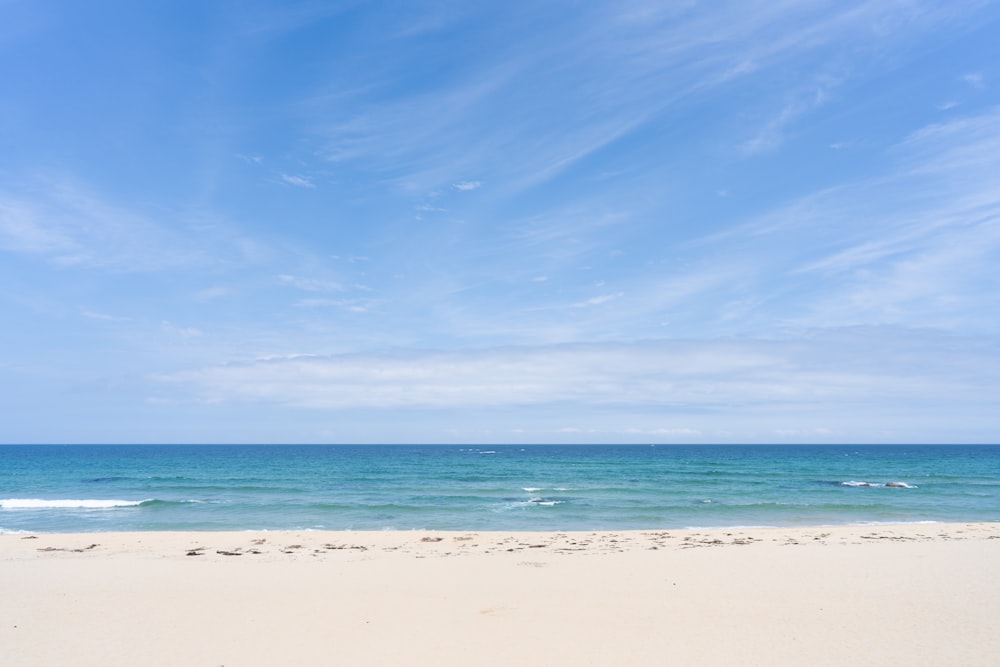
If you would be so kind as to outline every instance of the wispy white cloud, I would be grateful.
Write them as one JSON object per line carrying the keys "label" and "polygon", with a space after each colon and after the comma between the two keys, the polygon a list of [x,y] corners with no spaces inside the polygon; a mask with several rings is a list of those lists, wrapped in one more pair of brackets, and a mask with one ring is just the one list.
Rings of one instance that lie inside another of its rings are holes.
{"label": "wispy white cloud", "polygon": [[312,179],[308,177],[299,175],[294,175],[282,173],[280,177],[284,183],[298,187],[311,189],[316,187]]}
{"label": "wispy white cloud", "polygon": [[184,267],[242,263],[257,250],[255,243],[220,224],[207,225],[197,216],[173,218],[168,222],[118,204],[69,178],[41,178],[14,191],[0,190],[0,249],[37,256],[60,266],[135,272],[159,271]]}
{"label": "wispy white cloud", "polygon": [[233,295],[233,291],[231,288],[223,286],[214,286],[200,290],[195,293],[195,299],[199,301],[209,301]]}
{"label": "wispy white cloud", "polygon": [[429,204],[423,203],[415,206],[415,210],[422,212],[436,212],[438,213],[447,211],[447,209]]}
{"label": "wispy white cloud", "polygon": [[[890,60],[895,46],[911,43],[928,30],[970,22],[977,2],[940,3],[918,0],[904,4],[864,1],[844,3],[726,2],[708,8],[690,4],[660,6],[639,0],[609,6],[592,5],[554,22],[544,6],[510,16],[511,26],[543,20],[552,30],[523,30],[505,47],[481,53],[465,66],[421,86],[401,85],[402,65],[383,67],[374,86],[338,80],[337,87],[356,90],[348,105],[321,92],[303,105],[315,119],[312,131],[326,158],[412,196],[436,189],[474,184],[462,177],[472,172],[489,181],[491,196],[510,198],[529,192],[653,123],[662,123],[675,105],[716,95],[727,87],[773,75],[788,85],[759,98],[740,113],[743,150],[752,155],[777,149],[799,121],[820,109],[843,83],[870,76]],[[664,170],[669,162],[659,153],[657,161],[633,165],[637,169]],[[747,139],[746,118],[763,118]],[[420,18],[434,25],[433,10]]]}
{"label": "wispy white cloud", "polygon": [[0,193],[0,248],[12,251],[42,254],[72,251],[76,245],[68,233],[53,227],[45,221],[46,215],[35,206],[28,202],[15,199]]}
{"label": "wispy white cloud", "polygon": [[277,277],[281,284],[297,288],[301,290],[313,292],[337,292],[344,291],[344,287],[340,282],[328,280],[304,277],[287,274],[282,274]]}
{"label": "wispy white cloud", "polygon": [[80,313],[85,317],[97,320],[122,322],[129,321],[130,318],[110,315],[108,314],[88,310],[84,310]]}
{"label": "wispy white cloud", "polygon": [[572,304],[571,307],[576,308],[585,308],[600,305],[624,296],[624,292],[617,292],[612,294],[605,294],[592,297],[584,301]]}
{"label": "wispy white cloud", "polygon": [[632,427],[624,429],[624,433],[631,435],[641,435],[645,436],[689,438],[702,436],[703,432],[698,429],[682,427],[667,427],[647,428]]}
{"label": "wispy white cloud", "polygon": [[264,3],[248,8],[244,8],[230,16],[239,32],[263,40],[279,39],[295,31],[316,23],[333,18],[349,9],[352,3],[339,3],[335,4],[306,2],[293,4],[283,3],[272,4]]}
{"label": "wispy white cloud", "polygon": [[[1000,110],[931,127],[912,134],[900,147],[901,170],[873,186],[860,185],[839,194],[855,201],[850,233],[844,246],[820,259],[808,263],[800,270],[819,271],[843,277],[831,294],[817,301],[815,314],[824,321],[854,322],[861,321],[954,327],[961,323],[989,327],[1000,301],[995,295],[1000,279],[996,269],[1000,253]],[[883,202],[872,205],[881,195]]]}
{"label": "wispy white cloud", "polygon": [[828,428],[814,428],[810,429],[790,428],[780,428],[773,431],[779,437],[800,439],[807,438],[813,438],[817,436],[823,437],[833,435],[834,431]]}
{"label": "wispy white cloud", "polygon": [[321,307],[336,307],[348,311],[358,313],[363,313],[368,311],[368,306],[356,300],[344,299],[307,298],[296,301],[294,305],[297,307],[314,308]]}
{"label": "wispy white cloud", "polygon": [[776,150],[783,142],[786,129],[798,118],[824,105],[830,99],[830,91],[837,83],[828,81],[812,88],[783,106],[775,117],[765,122],[762,127],[758,129],[756,135],[742,144],[741,149],[745,154],[751,155]]}
{"label": "wispy white cloud", "polygon": [[184,339],[191,339],[200,337],[204,334],[199,328],[187,326],[177,326],[168,321],[161,322],[161,330],[169,336]]}
{"label": "wispy white cloud", "polygon": [[936,401],[982,401],[980,393],[998,370],[999,357],[984,365],[978,355],[956,349],[950,338],[892,330],[847,330],[837,333],[786,341],[743,340],[723,341],[654,341],[632,344],[576,345],[455,352],[401,351],[393,354],[299,357],[213,367],[158,376],[160,383],[179,385],[209,401],[251,401],[320,409],[424,407],[446,409],[475,407],[549,405],[660,407],[684,414],[701,411],[739,413],[822,406],[842,410],[849,406],[878,405],[897,411]]}
{"label": "wispy white cloud", "polygon": [[995,267],[1000,260],[1000,111],[992,110],[986,113],[931,125],[909,135],[890,151],[894,164],[881,174],[816,192],[689,244],[690,252],[709,253],[730,270],[731,285],[755,285],[755,294],[742,296],[730,289],[719,292],[730,303],[752,303],[755,310],[768,313],[769,320],[804,326],[834,326],[848,324],[898,324],[908,326],[937,326],[959,330],[964,326],[989,327],[998,320],[991,313],[999,312],[995,289],[1000,279]]}
{"label": "wispy white cloud", "polygon": [[[673,37],[699,32],[701,39],[678,50],[665,46],[667,39],[651,44],[662,28],[651,22],[624,22],[620,17],[629,13],[628,7],[607,11],[594,7],[560,23],[557,34],[525,32],[509,49],[476,63],[467,80],[453,78],[431,90],[422,89],[414,96],[387,100],[382,96],[351,116],[343,117],[342,104],[334,112],[342,117],[320,130],[328,139],[328,158],[392,175],[412,190],[425,191],[456,180],[457,174],[473,172],[494,174],[509,190],[538,184],[628,134],[670,102],[697,87],[707,77],[685,74],[686,70],[732,69],[732,63],[707,61],[692,55],[709,46],[719,51],[718,25],[748,25],[747,18],[761,16],[761,6],[740,15],[696,27],[677,14],[671,18],[680,24]],[[506,113],[509,99],[519,100],[517,114]],[[638,42],[652,58],[636,58]],[[743,13],[734,6],[728,13]]]}
{"label": "wispy white cloud", "polygon": [[[761,438],[828,439],[886,420],[921,423],[929,405],[995,425],[996,348],[983,340],[933,337],[920,326],[982,335],[991,341],[1000,325],[1000,111],[985,110],[993,71],[978,52],[1000,14],[989,0],[722,0],[712,4],[622,0],[620,3],[578,3],[572,12],[552,3],[418,3],[404,6],[275,2],[189,24],[194,42],[212,47],[179,60],[156,39],[146,55],[170,58],[162,89],[196,93],[159,106],[86,104],[67,116],[50,96],[23,81],[50,80],[54,91],[66,90],[66,73],[24,56],[26,75],[4,106],[17,112],[50,101],[54,113],[29,119],[0,157],[0,297],[14,315],[8,336],[41,341],[25,356],[45,358],[49,334],[89,317],[86,341],[65,330],[56,354],[83,359],[94,340],[90,374],[143,375],[151,368],[189,368],[162,374],[155,385],[173,415],[194,396],[234,413],[274,415],[275,430],[313,409],[313,422],[329,421],[326,409],[356,430],[423,419],[439,432],[526,434],[566,441],[634,436],[675,442],[755,431]],[[88,183],[62,175],[34,176],[39,164],[88,164]],[[106,100],[107,78],[77,70],[94,100]],[[893,324],[895,328],[816,332],[845,325]],[[157,143],[193,129],[195,142]],[[886,91],[912,91],[903,108]],[[102,53],[118,58],[130,48],[116,43]],[[948,113],[935,113],[934,103],[955,100]]]}
{"label": "wispy white cloud", "polygon": [[985,87],[985,78],[981,73],[975,72],[977,73],[969,73],[962,76],[961,80],[970,86],[977,89],[981,89]]}

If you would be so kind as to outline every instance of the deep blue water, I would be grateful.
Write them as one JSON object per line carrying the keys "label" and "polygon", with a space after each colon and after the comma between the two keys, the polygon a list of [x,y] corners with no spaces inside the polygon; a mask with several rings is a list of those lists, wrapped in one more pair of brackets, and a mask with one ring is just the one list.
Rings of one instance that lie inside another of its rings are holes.
{"label": "deep blue water", "polygon": [[252,446],[236,445],[32,446],[0,445],[0,532],[294,529],[596,530],[765,525],[809,525],[878,522],[954,521],[1000,521],[1000,446],[553,446]]}

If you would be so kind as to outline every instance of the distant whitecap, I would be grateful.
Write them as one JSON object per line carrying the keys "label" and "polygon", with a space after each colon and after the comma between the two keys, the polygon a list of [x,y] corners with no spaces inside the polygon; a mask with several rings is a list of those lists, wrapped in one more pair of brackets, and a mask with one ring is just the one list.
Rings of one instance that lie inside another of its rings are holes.
{"label": "distant whitecap", "polygon": [[0,509],[8,510],[17,509],[110,509],[122,507],[134,507],[150,501],[146,500],[132,501],[128,500],[106,499],[23,499],[14,498],[10,499],[0,499]]}
{"label": "distant whitecap", "polygon": [[881,482],[855,481],[851,480],[838,483],[842,486],[855,487],[888,488],[897,488],[914,489],[919,488],[915,485],[912,485],[908,483],[899,481],[882,483]]}

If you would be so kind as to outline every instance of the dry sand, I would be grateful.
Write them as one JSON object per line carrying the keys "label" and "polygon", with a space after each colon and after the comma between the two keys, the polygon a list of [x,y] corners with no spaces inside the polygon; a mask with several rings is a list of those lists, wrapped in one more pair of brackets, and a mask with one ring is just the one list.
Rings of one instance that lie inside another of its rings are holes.
{"label": "dry sand", "polygon": [[546,533],[430,532],[91,533],[0,536],[0,665],[202,666],[317,665],[1000,665],[1000,523],[803,528]]}

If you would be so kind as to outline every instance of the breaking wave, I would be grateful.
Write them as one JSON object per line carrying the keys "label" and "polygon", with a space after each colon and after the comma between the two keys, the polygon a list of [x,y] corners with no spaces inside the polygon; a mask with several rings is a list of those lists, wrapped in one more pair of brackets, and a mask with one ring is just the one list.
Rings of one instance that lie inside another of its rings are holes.
{"label": "breaking wave", "polygon": [[0,509],[7,510],[74,509],[112,509],[134,507],[150,507],[201,502],[196,500],[184,501],[163,501],[155,499],[133,500],[109,499],[59,499],[12,498],[8,499],[0,499]]}
{"label": "breaking wave", "polygon": [[916,489],[918,487],[905,482],[887,482],[883,483],[879,482],[855,481],[846,481],[837,483],[841,486],[854,487],[892,488]]}

